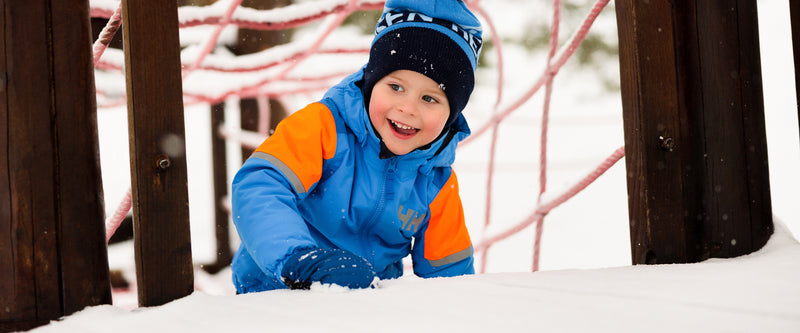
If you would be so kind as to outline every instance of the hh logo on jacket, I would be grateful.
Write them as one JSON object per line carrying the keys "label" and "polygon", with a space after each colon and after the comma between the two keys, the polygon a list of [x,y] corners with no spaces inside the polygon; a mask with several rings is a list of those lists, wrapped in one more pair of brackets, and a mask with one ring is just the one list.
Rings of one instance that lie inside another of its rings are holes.
{"label": "hh logo on jacket", "polygon": [[404,209],[403,205],[400,205],[398,211],[398,217],[403,223],[401,229],[411,231],[413,226],[413,232],[417,232],[419,225],[425,218],[426,214],[421,215],[417,212],[412,209],[407,209],[407,211],[404,215],[403,211]]}

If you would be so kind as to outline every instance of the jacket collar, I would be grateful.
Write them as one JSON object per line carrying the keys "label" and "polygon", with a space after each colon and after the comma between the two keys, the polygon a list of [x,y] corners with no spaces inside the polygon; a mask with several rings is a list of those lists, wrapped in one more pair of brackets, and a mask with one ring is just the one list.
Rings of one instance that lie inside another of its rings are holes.
{"label": "jacket collar", "polygon": [[[360,84],[363,80],[363,68],[350,75],[327,91],[323,98],[322,102],[327,105],[332,112],[336,112],[355,136],[358,143],[370,150],[381,151],[381,143],[370,122],[366,109],[362,91]],[[460,114],[456,120],[451,126],[452,133],[443,135],[433,142],[429,148],[416,150],[404,155],[391,157],[396,158],[399,162],[410,161],[420,166],[420,172],[427,173],[434,167],[448,167],[454,162],[457,145],[471,133],[464,116]]]}

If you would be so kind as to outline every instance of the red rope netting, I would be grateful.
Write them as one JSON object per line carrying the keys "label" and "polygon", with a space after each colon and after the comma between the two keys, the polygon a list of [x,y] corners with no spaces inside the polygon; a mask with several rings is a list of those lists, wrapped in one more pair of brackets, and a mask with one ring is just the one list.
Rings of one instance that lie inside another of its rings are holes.
{"label": "red rope netting", "polygon": [[[265,99],[325,90],[337,81],[357,68],[340,68],[332,72],[308,74],[296,73],[313,56],[354,54],[363,56],[368,52],[371,35],[359,40],[337,43],[329,38],[348,16],[358,11],[383,9],[383,0],[319,0],[268,10],[258,10],[241,7],[241,0],[222,0],[210,6],[200,7],[189,6],[179,8],[179,25],[181,30],[197,27],[214,27],[205,40],[182,52],[184,85],[215,75],[236,74],[253,74],[251,80],[241,80],[239,84],[205,90],[193,87],[184,87],[184,101],[185,105],[218,103],[232,97]],[[480,0],[473,0],[466,3],[484,22],[494,47],[498,60],[497,69],[498,81],[493,116],[478,128],[462,145],[468,144],[491,130],[483,238],[473,249],[482,257],[480,271],[485,272],[488,251],[496,243],[536,223],[532,270],[538,270],[544,217],[552,210],[571,198],[590,184],[624,156],[624,148],[619,148],[585,177],[550,201],[542,202],[547,188],[547,145],[550,105],[554,77],[576,51],[599,14],[610,0],[597,0],[583,20],[579,28],[560,49],[558,44],[561,16],[561,0],[554,0],[546,69],[522,96],[501,109],[503,86],[503,63],[502,42],[492,18],[483,7]],[[492,190],[499,125],[532,98],[543,86],[545,90],[541,127],[539,193],[534,211],[521,221],[494,235],[487,236],[487,229],[491,222]],[[232,56],[214,52],[224,29],[228,26],[260,30],[278,30],[305,26],[316,21],[322,21],[313,37],[295,41],[250,55]],[[122,73],[124,57],[119,50],[107,51],[108,44],[121,23],[119,2],[111,0],[103,1],[92,1],[91,16],[111,19],[94,45],[95,67],[101,71]],[[266,136],[266,129],[256,132],[236,131],[222,127],[219,135],[250,148],[257,146]],[[111,236],[131,208],[130,189],[116,211],[107,221],[107,238]],[[108,87],[98,86],[98,106],[111,107],[126,104],[124,93],[110,93]],[[259,103],[264,109],[269,103]],[[115,99],[107,96],[124,95]]]}

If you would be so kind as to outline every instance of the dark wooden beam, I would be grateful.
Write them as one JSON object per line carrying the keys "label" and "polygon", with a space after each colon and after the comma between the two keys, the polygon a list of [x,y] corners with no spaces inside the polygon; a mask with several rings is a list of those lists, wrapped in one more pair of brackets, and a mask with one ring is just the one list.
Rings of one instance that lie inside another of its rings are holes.
{"label": "dark wooden beam", "polygon": [[0,244],[0,310],[0,331],[21,330],[32,328],[89,306],[111,303],[104,229],[102,184],[100,175],[91,44],[89,29],[89,6],[87,0],[34,0],[30,1],[0,1],[1,16],[0,25],[0,117],[0,158]]}
{"label": "dark wooden beam", "polygon": [[5,103],[3,128],[4,149],[0,150],[3,172],[3,225],[0,229],[0,237],[11,246],[3,247],[2,266],[10,268],[0,270],[0,305],[10,310],[0,312],[0,320],[7,322],[34,322],[49,318],[56,318],[61,315],[56,224],[57,215],[56,204],[55,136],[51,129],[54,120],[51,114],[54,102],[51,89],[51,74],[53,63],[47,59],[53,54],[48,45],[50,41],[50,1],[40,0],[28,2],[3,2],[3,27],[4,49],[2,62],[4,77],[3,99]]}
{"label": "dark wooden beam", "polygon": [[58,223],[61,267],[62,299],[64,314],[72,314],[90,305],[111,304],[111,297],[105,228],[105,210],[99,154],[94,73],[89,6],[88,0],[71,0],[67,1],[51,1],[52,42],[53,88],[55,114],[54,125],[56,135],[59,194],[57,203],[59,214]]}
{"label": "dark wooden beam", "polygon": [[621,83],[628,178],[629,208],[633,263],[695,262],[711,257],[731,257],[755,251],[765,244],[772,232],[772,223],[758,38],[757,15],[754,1],[688,1],[676,2],[664,0],[636,1],[616,1],[620,46]]}
{"label": "dark wooden beam", "polygon": [[189,219],[184,119],[182,97],[180,50],[178,30],[177,1],[122,0],[122,8],[127,87],[134,225],[134,235],[139,301],[140,306],[156,306],[190,294],[193,290],[193,271]]}
{"label": "dark wooden beam", "polygon": [[795,82],[798,118],[798,126],[800,126],[800,0],[790,0],[790,16],[792,36],[795,77]]}
{"label": "dark wooden beam", "polygon": [[216,245],[217,249],[216,254],[216,261],[208,265],[204,265],[204,269],[213,274],[230,265],[233,258],[233,254],[230,239],[230,219],[228,211],[224,206],[224,200],[226,200],[228,193],[227,155],[226,142],[219,134],[219,128],[225,124],[225,104],[221,103],[212,106],[210,111],[211,113],[211,139],[214,195],[215,227]]}
{"label": "dark wooden beam", "polygon": [[680,181],[683,166],[677,152],[665,148],[668,141],[674,143],[679,139],[680,121],[678,117],[678,98],[677,73],[673,70],[676,62],[672,25],[673,19],[671,6],[665,1],[652,1],[648,4],[632,1],[618,1],[616,5],[619,34],[620,53],[621,87],[623,98],[623,117],[625,128],[626,167],[628,172],[629,214],[631,232],[633,263],[657,263],[656,252],[651,248],[664,248],[666,253],[659,253],[659,257],[684,258],[697,256],[685,245],[694,241],[686,239],[694,233],[684,229]]}

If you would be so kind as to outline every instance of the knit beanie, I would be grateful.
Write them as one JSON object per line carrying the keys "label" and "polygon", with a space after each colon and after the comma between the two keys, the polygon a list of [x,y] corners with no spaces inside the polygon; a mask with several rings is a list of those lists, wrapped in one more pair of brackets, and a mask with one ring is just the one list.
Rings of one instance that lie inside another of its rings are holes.
{"label": "knit beanie", "polygon": [[482,30],[480,22],[469,10],[462,0],[388,0],[375,29],[376,35],[372,43],[368,62],[365,68],[363,89],[365,102],[367,106],[375,83],[387,75],[397,70],[411,70],[422,74],[437,82],[447,97],[450,107],[450,114],[445,126],[449,127],[457,118],[466,105],[474,87],[474,76],[482,44]]}

